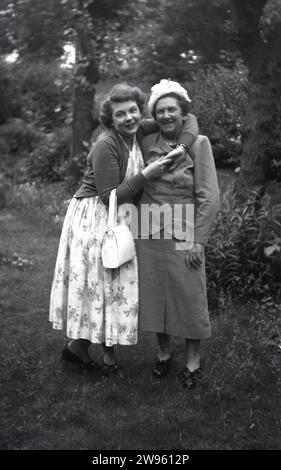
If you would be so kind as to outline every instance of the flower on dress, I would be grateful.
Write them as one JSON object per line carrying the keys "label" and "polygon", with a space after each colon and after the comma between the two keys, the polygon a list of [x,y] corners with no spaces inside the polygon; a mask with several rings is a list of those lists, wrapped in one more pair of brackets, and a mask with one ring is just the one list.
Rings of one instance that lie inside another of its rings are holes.
{"label": "flower on dress", "polygon": [[74,272],[75,271],[71,268],[70,267],[69,276],[69,280],[70,282],[75,281],[77,281],[79,277],[78,273]]}
{"label": "flower on dress", "polygon": [[77,309],[71,306],[69,306],[68,311],[68,317],[69,319],[74,318],[77,314]]}
{"label": "flower on dress", "polygon": [[118,327],[118,334],[121,335],[125,333],[127,329],[127,325],[123,324],[120,324]]}
{"label": "flower on dress", "polygon": [[80,322],[80,326],[83,327],[88,328],[89,324],[88,321],[88,317],[87,313],[83,313],[83,315],[81,315]]}
{"label": "flower on dress", "polygon": [[63,312],[61,308],[57,307],[56,306],[55,312],[57,321],[58,320],[59,320],[63,318]]}
{"label": "flower on dress", "polygon": [[131,328],[131,329],[126,336],[126,337],[128,344],[135,344],[137,343],[138,335],[138,330],[135,328]]}
{"label": "flower on dress", "polygon": [[124,293],[125,287],[123,287],[119,286],[117,292],[113,293],[112,298],[112,302],[117,304],[119,306],[127,304],[127,299]]}
{"label": "flower on dress", "polygon": [[100,295],[98,292],[98,286],[99,288],[98,282],[94,283],[91,283],[92,286],[90,287],[88,287],[87,296],[89,301],[92,302],[96,301],[100,301]]}
{"label": "flower on dress", "polygon": [[124,313],[127,317],[132,316],[134,319],[138,314],[138,303],[137,303],[133,305],[128,310],[124,310]]}

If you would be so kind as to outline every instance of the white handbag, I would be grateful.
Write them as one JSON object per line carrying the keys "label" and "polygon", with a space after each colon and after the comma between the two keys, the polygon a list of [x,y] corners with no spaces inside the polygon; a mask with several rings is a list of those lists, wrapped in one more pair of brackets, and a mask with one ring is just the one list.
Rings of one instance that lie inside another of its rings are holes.
{"label": "white handbag", "polygon": [[116,268],[133,259],[136,254],[136,251],[133,236],[128,226],[124,224],[117,225],[117,211],[116,188],[110,192],[108,221],[106,229],[103,237],[101,249],[102,263],[105,268]]}

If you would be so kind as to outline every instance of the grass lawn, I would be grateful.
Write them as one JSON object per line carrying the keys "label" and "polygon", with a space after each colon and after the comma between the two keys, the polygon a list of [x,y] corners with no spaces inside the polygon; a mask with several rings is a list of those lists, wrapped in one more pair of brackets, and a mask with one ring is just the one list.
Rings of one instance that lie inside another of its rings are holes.
{"label": "grass lawn", "polygon": [[[183,390],[174,375],[183,362],[183,341],[175,338],[175,358],[170,375],[161,380],[153,379],[150,372],[154,362],[156,347],[155,335],[142,334],[136,347],[119,347],[117,352],[122,371],[116,378],[102,378],[81,370],[74,365],[61,363],[60,356],[62,347],[66,340],[62,332],[54,331],[48,321],[49,294],[59,237],[57,231],[43,229],[19,210],[5,210],[0,211],[0,309],[2,328],[0,352],[1,392],[0,409],[0,449],[110,449],[157,450],[228,449],[280,449],[280,414],[281,409],[280,396],[280,309],[256,304],[227,306],[220,312],[211,312],[213,336],[203,344],[203,364],[205,371],[200,387],[191,391]],[[93,353],[98,356],[98,348],[94,347]]]}

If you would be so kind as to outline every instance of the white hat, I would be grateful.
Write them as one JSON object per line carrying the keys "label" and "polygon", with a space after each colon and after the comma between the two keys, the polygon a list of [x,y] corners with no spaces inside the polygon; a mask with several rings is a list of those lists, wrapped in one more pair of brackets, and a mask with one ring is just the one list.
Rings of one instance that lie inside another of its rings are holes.
{"label": "white hat", "polygon": [[171,93],[174,93],[178,95],[183,97],[187,102],[191,103],[191,100],[188,94],[186,89],[181,86],[178,82],[173,81],[169,79],[162,79],[158,84],[154,85],[151,89],[151,94],[148,103],[148,107],[151,113],[155,104],[161,97]]}

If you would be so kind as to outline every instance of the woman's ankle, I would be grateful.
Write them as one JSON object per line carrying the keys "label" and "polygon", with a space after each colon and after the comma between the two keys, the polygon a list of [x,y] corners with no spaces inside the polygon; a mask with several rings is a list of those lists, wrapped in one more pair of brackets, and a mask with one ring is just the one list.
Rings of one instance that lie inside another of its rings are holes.
{"label": "woman's ankle", "polygon": [[106,365],[112,366],[113,365],[116,363],[115,356],[115,351],[113,345],[112,347],[108,347],[104,345],[103,346],[103,363]]}
{"label": "woman's ankle", "polygon": [[171,351],[167,352],[164,352],[160,350],[158,353],[158,359],[161,361],[166,361],[171,358],[172,354],[172,352]]}
{"label": "woman's ankle", "polygon": [[186,368],[191,372],[193,372],[200,368],[200,358],[198,358],[198,359],[190,361],[190,360],[186,362]]}
{"label": "woman's ankle", "polygon": [[91,358],[88,351],[90,346],[92,343],[88,340],[81,338],[77,339],[74,339],[68,343],[68,347],[70,350],[72,352],[82,359],[85,363],[91,360]]}

